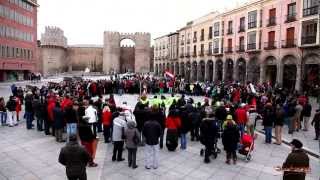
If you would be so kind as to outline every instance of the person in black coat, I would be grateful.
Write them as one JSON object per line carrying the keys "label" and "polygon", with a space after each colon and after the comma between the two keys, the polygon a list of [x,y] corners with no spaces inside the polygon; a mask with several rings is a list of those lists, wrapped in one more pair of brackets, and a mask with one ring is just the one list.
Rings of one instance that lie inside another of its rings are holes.
{"label": "person in black coat", "polygon": [[236,150],[240,139],[240,134],[238,128],[230,121],[226,123],[226,127],[223,132],[222,137],[222,141],[224,148],[224,149],[226,152],[226,163],[229,164],[232,157],[234,164],[236,164],[237,158]]}
{"label": "person in black coat", "polygon": [[161,133],[160,140],[159,144],[161,149],[163,148],[163,140],[165,125],[165,120],[166,118],[165,113],[163,108],[159,108],[157,105],[153,105],[155,106],[152,106],[150,115],[151,119],[154,119],[160,124],[161,128]]}
{"label": "person in black coat", "polygon": [[311,115],[312,107],[310,103],[309,102],[308,100],[307,103],[304,105],[302,113],[303,118],[301,119],[303,119],[304,127],[303,131],[308,131],[309,127],[309,122]]}
{"label": "person in black coat", "polygon": [[187,134],[190,130],[192,125],[192,121],[191,117],[192,109],[187,107],[188,105],[187,103],[187,105],[183,107],[180,109],[181,123],[181,127],[179,131],[180,135],[181,146],[179,147],[183,150],[185,150],[187,145],[187,140],[186,136]]}
{"label": "person in black coat", "polygon": [[63,138],[62,134],[63,136],[63,130],[65,126],[64,118],[64,114],[63,110],[62,110],[59,102],[56,102],[55,107],[53,110],[54,123],[55,129],[55,133],[56,141],[59,142],[64,142]]}
{"label": "person in black coat", "polygon": [[219,126],[217,121],[213,116],[213,114],[209,114],[208,117],[203,119],[200,125],[200,133],[201,131],[200,141],[204,146],[205,144],[205,154],[204,161],[205,163],[209,163],[210,162],[210,158],[209,158],[212,153],[214,146],[217,141],[218,135]]}
{"label": "person in black coat", "polygon": [[43,126],[44,118],[46,110],[45,105],[43,101],[39,96],[35,96],[34,101],[33,99],[33,104],[35,116],[37,120],[37,130],[39,131],[43,131]]}
{"label": "person in black coat", "polygon": [[66,146],[62,148],[60,152],[58,161],[63,165],[66,167],[66,174],[69,180],[86,180],[87,178],[86,171],[86,167],[91,158],[90,154],[81,146],[77,143],[77,139],[76,135],[73,135],[69,137],[69,142]]}
{"label": "person in black coat", "polygon": [[158,155],[158,149],[159,139],[161,135],[162,131],[161,126],[155,119],[150,119],[144,124],[143,133],[146,139],[146,148],[145,146],[146,154],[146,163],[145,167],[146,169],[150,169],[152,167],[155,169],[159,168],[158,167],[158,160],[159,162]]}
{"label": "person in black coat", "polygon": [[199,127],[202,119],[202,115],[205,113],[202,113],[203,109],[201,106],[201,105],[200,101],[197,105],[197,108],[193,108],[193,110],[190,115],[190,119],[192,124],[191,125],[191,141],[195,141],[194,140],[198,141],[199,139]]}
{"label": "person in black coat", "polygon": [[272,141],[272,128],[274,124],[274,120],[276,119],[275,113],[272,105],[269,101],[265,106],[265,108],[263,112],[263,124],[265,131],[265,143],[269,143],[269,145]]}

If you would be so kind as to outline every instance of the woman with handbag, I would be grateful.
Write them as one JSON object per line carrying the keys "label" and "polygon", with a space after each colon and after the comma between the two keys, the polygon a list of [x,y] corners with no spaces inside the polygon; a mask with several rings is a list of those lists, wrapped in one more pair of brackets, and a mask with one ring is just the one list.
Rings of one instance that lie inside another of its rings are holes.
{"label": "woman with handbag", "polygon": [[140,142],[140,136],[139,132],[136,127],[136,123],[133,121],[128,121],[127,126],[128,127],[125,131],[125,137],[126,147],[128,150],[128,166],[133,168],[134,169],[138,167],[136,164],[136,156],[138,145]]}

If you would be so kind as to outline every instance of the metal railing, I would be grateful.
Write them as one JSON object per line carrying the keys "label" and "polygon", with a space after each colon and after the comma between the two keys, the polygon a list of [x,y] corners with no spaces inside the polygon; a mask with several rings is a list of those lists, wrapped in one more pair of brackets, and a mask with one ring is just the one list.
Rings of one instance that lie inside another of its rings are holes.
{"label": "metal railing", "polygon": [[285,39],[287,40],[282,40],[281,47],[284,48],[291,48],[296,47],[296,39]]}
{"label": "metal railing", "polygon": [[296,13],[294,13],[286,15],[286,21],[285,22],[287,23],[296,21]]}
{"label": "metal railing", "polygon": [[276,49],[277,48],[276,43],[276,41],[267,41],[269,42],[265,42],[264,45],[264,50],[269,50]]}
{"label": "metal railing", "polygon": [[304,17],[307,16],[318,14],[318,6],[314,6],[310,7],[303,9],[303,15]]}
{"label": "metal railing", "polygon": [[316,42],[316,35],[315,34],[313,35],[306,35],[301,37],[301,43],[302,45],[309,44],[315,44]]}
{"label": "metal railing", "polygon": [[249,43],[251,44],[247,44],[247,50],[255,50],[256,48],[256,43]]}
{"label": "metal railing", "polygon": [[236,52],[245,52],[245,45],[238,45],[240,46],[236,46]]}
{"label": "metal railing", "polygon": [[276,17],[270,17],[267,21],[267,27],[274,26],[276,25]]}
{"label": "metal railing", "polygon": [[233,48],[231,47],[225,47],[224,49],[226,50],[223,52],[228,53],[232,53],[233,52]]}
{"label": "metal railing", "polygon": [[255,28],[257,27],[257,21],[252,21],[254,22],[249,22],[248,25],[248,29]]}
{"label": "metal railing", "polygon": [[245,26],[243,25],[238,27],[240,28],[239,29],[238,33],[243,32],[245,32]]}

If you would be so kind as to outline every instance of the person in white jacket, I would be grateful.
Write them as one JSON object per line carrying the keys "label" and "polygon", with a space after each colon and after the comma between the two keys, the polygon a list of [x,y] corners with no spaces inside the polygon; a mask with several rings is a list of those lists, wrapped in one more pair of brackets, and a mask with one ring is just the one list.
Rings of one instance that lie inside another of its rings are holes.
{"label": "person in white jacket", "polygon": [[97,122],[98,118],[97,111],[93,106],[93,100],[85,100],[86,107],[85,114],[85,118],[89,119],[88,120],[89,125],[90,124],[92,129],[95,136],[97,137]]}
{"label": "person in white jacket", "polygon": [[114,146],[113,151],[112,161],[122,161],[125,159],[123,158],[122,157],[122,153],[124,145],[124,133],[127,128],[127,123],[130,122],[134,122],[135,125],[136,123],[134,116],[130,111],[131,110],[125,110],[124,112],[120,112],[120,115],[113,120],[113,125],[112,138]]}

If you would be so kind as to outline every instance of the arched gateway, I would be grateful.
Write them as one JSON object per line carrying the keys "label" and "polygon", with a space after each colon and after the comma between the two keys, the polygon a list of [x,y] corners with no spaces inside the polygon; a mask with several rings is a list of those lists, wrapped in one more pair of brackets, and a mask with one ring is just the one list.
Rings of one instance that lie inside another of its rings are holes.
{"label": "arched gateway", "polygon": [[135,58],[134,63],[130,63],[133,67],[129,67],[135,71],[133,72],[144,73],[149,72],[150,68],[149,64],[150,60],[150,39],[151,37],[149,33],[123,33],[106,31],[104,34],[104,38],[103,61],[103,72],[108,74],[121,73],[125,73],[120,71],[125,68],[122,68],[121,67],[120,59],[121,55],[121,49],[120,42],[125,39],[130,39],[135,43],[135,47],[134,54]]}

